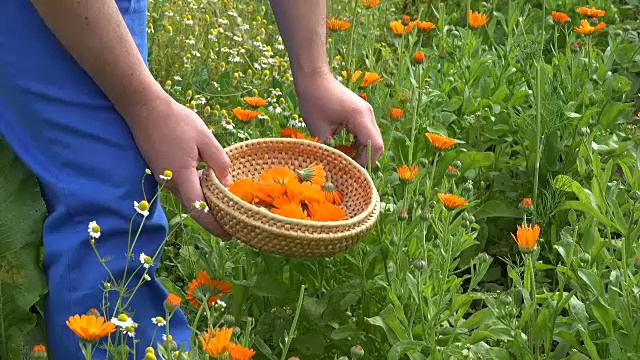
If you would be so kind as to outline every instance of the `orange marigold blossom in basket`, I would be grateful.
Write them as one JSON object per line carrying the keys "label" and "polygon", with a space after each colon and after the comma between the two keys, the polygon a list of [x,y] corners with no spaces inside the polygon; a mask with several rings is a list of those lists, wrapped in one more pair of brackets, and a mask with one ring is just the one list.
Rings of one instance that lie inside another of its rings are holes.
{"label": "orange marigold blossom in basket", "polygon": [[563,24],[568,21],[570,21],[570,18],[566,13],[562,12],[552,11],[552,16],[551,14],[554,23],[559,24]]}
{"label": "orange marigold blossom in basket", "polygon": [[486,14],[472,11],[470,8],[468,11],[468,16],[469,26],[474,29],[480,28],[481,26],[485,25],[488,21]]}
{"label": "orange marigold blossom in basket", "polygon": [[216,357],[223,355],[229,352],[231,342],[230,342],[233,330],[229,328],[216,328],[215,330],[209,329],[205,330],[199,338],[202,344],[202,348],[209,356]]}
{"label": "orange marigold blossom in basket", "polygon": [[235,107],[232,111],[235,116],[240,120],[243,121],[249,121],[253,120],[260,115],[261,115],[261,112],[253,111],[254,110],[243,109],[239,107]]}
{"label": "orange marigold blossom in basket", "polygon": [[247,360],[251,359],[256,352],[252,349],[248,348],[246,348],[238,344],[233,343],[229,343],[229,354],[231,358],[231,360]]}
{"label": "orange marigold blossom in basket", "polygon": [[390,109],[391,117],[395,119],[399,119],[403,114],[403,109],[399,108],[392,108]]}
{"label": "orange marigold blossom in basket", "polygon": [[244,201],[256,206],[264,208],[278,215],[294,219],[318,221],[336,221],[345,219],[346,215],[345,211],[339,207],[343,199],[342,193],[328,180],[326,172],[321,164],[315,162],[310,165],[301,169],[294,170],[281,166],[276,166],[263,170],[258,177],[258,181],[248,178],[238,178],[229,186],[228,190]]}
{"label": "orange marigold blossom in basket", "polygon": [[112,333],[116,330],[115,324],[109,321],[105,321],[104,317],[98,317],[90,315],[86,315],[75,315],[70,317],[66,322],[67,326],[78,336],[78,338],[87,343],[92,343]]}
{"label": "orange marigold blossom in basket", "polygon": [[268,100],[262,98],[258,96],[253,96],[251,97],[247,96],[242,99],[249,105],[255,107],[259,107],[264,106],[268,104]]}
{"label": "orange marigold blossom in basket", "polygon": [[602,17],[606,15],[606,11],[597,9],[598,8],[589,8],[584,6],[578,8],[577,11],[584,15],[588,17]]}
{"label": "orange marigold blossom in basket", "polygon": [[447,194],[439,193],[438,196],[441,201],[446,208],[450,210],[458,208],[467,205],[466,199],[462,197],[460,197],[454,194]]}
{"label": "orange marigold blossom in basket", "polygon": [[606,26],[606,22],[601,22],[595,26],[591,26],[588,20],[583,19],[582,21],[581,19],[581,26],[579,27],[574,27],[574,31],[580,33],[584,35],[590,35],[597,31],[601,30]]}
{"label": "orange marigold blossom in basket", "polygon": [[199,309],[202,305],[200,301],[206,299],[207,305],[212,306],[220,299],[222,294],[228,294],[232,289],[232,285],[226,281],[222,280],[215,280],[211,279],[206,271],[202,270],[197,274],[197,277],[189,283],[185,298],[193,305]]}
{"label": "orange marigold blossom in basket", "polygon": [[540,233],[540,228],[537,224],[533,226],[526,224],[523,225],[517,225],[517,235],[511,234],[513,238],[518,245],[521,252],[526,253],[530,253],[534,251],[536,246],[537,241]]}
{"label": "orange marigold blossom in basket", "polygon": [[335,31],[342,31],[347,29],[350,27],[350,23],[348,22],[349,21],[332,18],[328,20],[327,25],[330,30]]}
{"label": "orange marigold blossom in basket", "polygon": [[456,144],[455,140],[445,136],[438,135],[431,133],[425,133],[426,136],[434,147],[441,150],[445,150],[451,147]]}

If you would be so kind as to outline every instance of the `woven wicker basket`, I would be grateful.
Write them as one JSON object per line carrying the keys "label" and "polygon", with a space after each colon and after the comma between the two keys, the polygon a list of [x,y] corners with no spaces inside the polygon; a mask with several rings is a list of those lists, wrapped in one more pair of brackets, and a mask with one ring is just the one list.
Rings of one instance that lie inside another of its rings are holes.
{"label": "woven wicker basket", "polygon": [[263,170],[275,166],[286,166],[295,169],[307,166],[315,162],[321,163],[331,180],[344,195],[342,206],[347,215],[347,220],[327,222],[310,221],[287,218],[250,204],[238,198],[219,182],[210,168],[204,170],[201,184],[207,202],[218,223],[229,233],[240,241],[257,250],[289,257],[302,258],[330,256],[343,251],[352,246],[368,232],[376,222],[380,209],[380,200],[376,189],[367,172],[354,161],[341,152],[324,145],[306,140],[278,138],[252,140],[235,144],[225,149],[232,163],[231,172],[233,180],[245,177],[256,179]]}

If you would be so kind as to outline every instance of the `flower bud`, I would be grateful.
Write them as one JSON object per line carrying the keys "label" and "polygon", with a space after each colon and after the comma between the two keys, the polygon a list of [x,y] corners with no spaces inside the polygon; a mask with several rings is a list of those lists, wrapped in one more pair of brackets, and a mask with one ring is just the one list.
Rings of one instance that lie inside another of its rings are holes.
{"label": "flower bud", "polygon": [[233,315],[229,314],[225,314],[223,317],[223,322],[228,326],[233,326],[235,323],[235,318]]}
{"label": "flower bud", "polygon": [[446,50],[442,49],[439,53],[439,55],[438,55],[440,59],[445,59],[447,57],[447,53]]}
{"label": "flower bud", "polygon": [[580,44],[581,43],[577,42],[575,43],[570,46],[570,50],[574,53],[575,53],[580,50]]}
{"label": "flower bud", "polygon": [[420,219],[424,221],[430,221],[433,217],[433,215],[429,209],[424,209],[420,214]]}
{"label": "flower bud", "polygon": [[359,345],[357,345],[351,348],[351,353],[352,359],[359,359],[363,357],[364,355],[364,349]]}
{"label": "flower bud", "polygon": [[629,199],[632,201],[636,202],[640,200],[640,192],[636,190],[629,192]]}
{"label": "flower bud", "polygon": [[455,169],[459,170],[460,169],[462,165],[460,161],[457,160],[453,162],[452,165]]}
{"label": "flower bud", "polygon": [[239,336],[241,333],[241,329],[239,327],[235,326],[232,329],[232,334],[235,336]]}
{"label": "flower bud", "polygon": [[466,182],[463,186],[463,191],[466,193],[471,193],[473,190],[473,186],[471,182]]}
{"label": "flower bud", "polygon": [[329,136],[324,140],[324,144],[330,147],[335,147],[335,142],[331,136]]}
{"label": "flower bud", "polygon": [[414,267],[418,270],[423,270],[426,266],[427,264],[425,260],[421,259],[416,259],[414,262]]}
{"label": "flower bud", "polygon": [[408,219],[408,215],[406,210],[405,209],[401,209],[398,215],[398,220],[402,222],[407,221]]}
{"label": "flower bud", "polygon": [[590,135],[590,129],[587,127],[581,127],[577,130],[577,134],[582,137],[586,137]]}
{"label": "flower bud", "polygon": [[635,261],[634,264],[635,269],[636,269],[640,270],[640,256],[638,256]]}
{"label": "flower bud", "polygon": [[467,220],[463,220],[461,223],[461,227],[464,229],[470,229],[471,225],[469,221]]}
{"label": "flower bud", "polygon": [[33,347],[31,353],[31,359],[34,360],[45,360],[49,357],[48,356],[45,345],[40,344]]}
{"label": "flower bud", "polygon": [[587,265],[590,263],[591,259],[590,255],[587,253],[583,253],[585,252],[581,253],[580,253],[578,257],[581,263],[586,266]]}
{"label": "flower bud", "polygon": [[451,166],[448,166],[448,167],[445,174],[447,175],[445,176],[452,178],[456,178],[459,176],[459,172],[458,171],[455,167]]}
{"label": "flower bud", "polygon": [[155,354],[153,353],[146,353],[144,357],[144,360],[157,360],[157,358]]}
{"label": "flower bud", "polygon": [[392,79],[388,78],[387,77],[385,84],[386,87],[389,88],[393,87],[394,85],[394,83]]}

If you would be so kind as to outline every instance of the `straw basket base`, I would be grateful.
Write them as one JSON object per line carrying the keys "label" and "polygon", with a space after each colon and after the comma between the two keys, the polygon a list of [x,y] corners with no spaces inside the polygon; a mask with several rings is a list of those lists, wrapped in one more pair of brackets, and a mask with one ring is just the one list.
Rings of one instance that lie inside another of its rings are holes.
{"label": "straw basket base", "polygon": [[293,169],[298,169],[316,162],[322,164],[331,180],[344,195],[342,206],[348,216],[347,220],[327,222],[306,221],[286,218],[245,202],[233,194],[217,180],[212,169],[206,168],[203,173],[201,184],[206,201],[221,227],[237,239],[252,248],[272,254],[298,258],[325,257],[342,252],[354,245],[368,233],[375,224],[380,211],[380,199],[373,183],[367,172],[354,161],[341,152],[319,143],[296,139],[278,139],[251,140],[233,145],[225,149],[231,161],[231,175],[233,180],[246,177],[256,179],[263,170],[275,166],[287,166]]}

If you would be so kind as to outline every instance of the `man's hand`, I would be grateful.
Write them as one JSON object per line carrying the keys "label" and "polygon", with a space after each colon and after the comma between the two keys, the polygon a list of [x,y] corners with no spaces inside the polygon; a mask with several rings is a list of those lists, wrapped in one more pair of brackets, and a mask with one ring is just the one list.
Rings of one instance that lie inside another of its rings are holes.
{"label": "man's hand", "polygon": [[194,219],[208,231],[224,240],[228,240],[230,236],[219,226],[211,212],[206,212],[194,208],[194,202],[199,201],[205,201],[200,182],[201,172],[196,169],[199,163],[203,161],[212,169],[219,180],[224,186],[228,186],[232,183],[229,171],[230,167],[230,161],[224,150],[198,115],[191,110],[167,97],[162,100],[152,111],[137,119],[129,119],[129,125],[138,147],[153,173],[158,181],[163,182],[159,177],[166,170],[172,170],[173,178],[164,185],[188,208]]}
{"label": "man's hand", "polygon": [[323,74],[298,78],[296,89],[298,95],[301,112],[309,130],[313,136],[317,136],[322,141],[346,128],[355,137],[354,146],[358,151],[357,162],[364,166],[368,163],[368,144],[371,143],[371,161],[375,162],[383,152],[384,148],[381,133],[377,125],[372,106],[342,84],[330,74]]}

